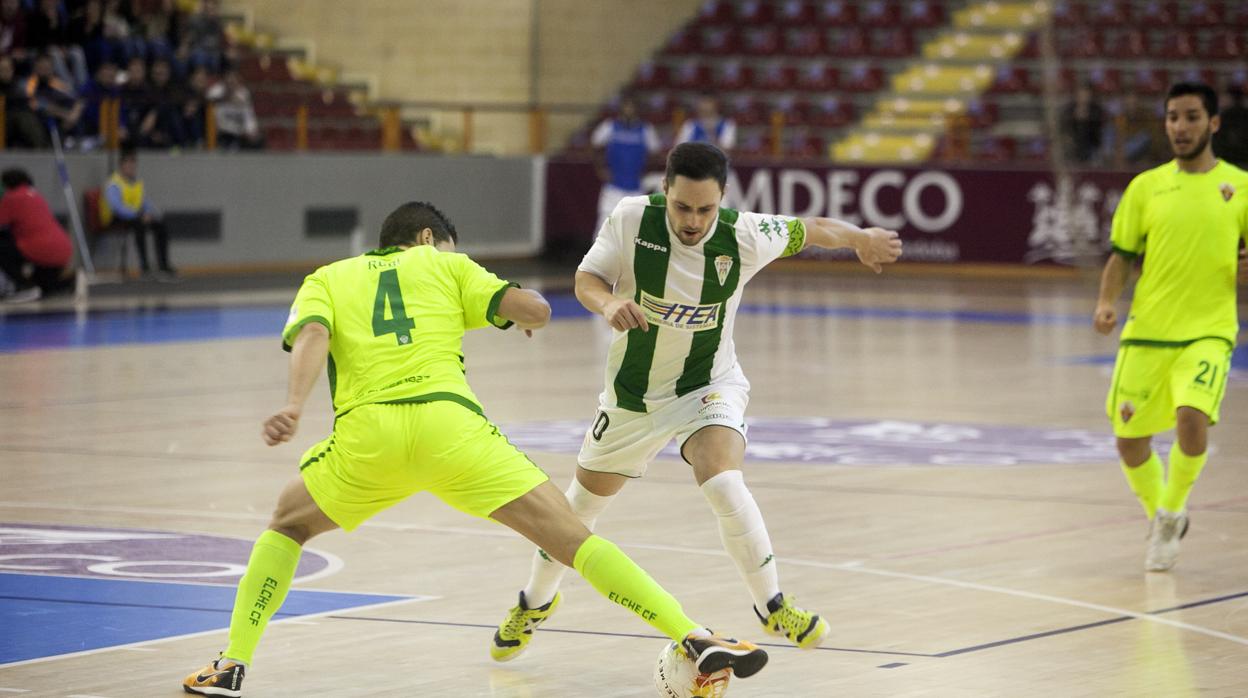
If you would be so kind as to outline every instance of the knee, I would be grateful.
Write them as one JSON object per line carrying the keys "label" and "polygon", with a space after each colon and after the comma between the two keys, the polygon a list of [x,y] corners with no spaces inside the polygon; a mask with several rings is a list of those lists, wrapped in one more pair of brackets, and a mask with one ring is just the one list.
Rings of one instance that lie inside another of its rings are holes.
{"label": "knee", "polygon": [[1151,454],[1151,439],[1130,439],[1121,437],[1117,439],[1117,449],[1121,459],[1129,467],[1137,467],[1146,462]]}
{"label": "knee", "polygon": [[1176,417],[1176,430],[1179,446],[1185,454],[1192,456],[1200,455],[1206,451],[1207,443],[1208,417],[1203,413],[1192,408],[1183,407],[1178,410]]}

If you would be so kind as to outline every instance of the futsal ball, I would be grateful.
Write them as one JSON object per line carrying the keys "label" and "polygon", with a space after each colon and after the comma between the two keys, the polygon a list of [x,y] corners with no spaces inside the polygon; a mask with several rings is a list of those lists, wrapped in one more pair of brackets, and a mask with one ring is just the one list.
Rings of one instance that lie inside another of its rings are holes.
{"label": "futsal ball", "polygon": [[726,695],[732,670],[727,668],[708,674],[699,673],[693,661],[686,657],[675,642],[665,645],[659,656],[654,672],[655,685],[661,698],[722,698]]}

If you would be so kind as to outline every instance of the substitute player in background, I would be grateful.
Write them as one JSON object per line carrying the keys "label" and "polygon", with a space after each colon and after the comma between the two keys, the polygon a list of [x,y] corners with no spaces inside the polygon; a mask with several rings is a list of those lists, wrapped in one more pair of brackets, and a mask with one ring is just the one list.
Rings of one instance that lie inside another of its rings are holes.
{"label": "substitute player in background", "polygon": [[[1117,325],[1116,303],[1124,291],[1132,264],[1143,256],[1143,264],[1121,340],[1106,407],[1115,432],[1122,468],[1130,485],[1152,522],[1145,564],[1147,571],[1167,571],[1174,565],[1189,522],[1186,510],[1187,498],[1206,461],[1208,427],[1217,423],[1238,330],[1236,302],[1237,254],[1241,283],[1245,275],[1245,262],[1238,248],[1248,229],[1248,173],[1216,158],[1209,143],[1219,126],[1216,92],[1204,84],[1176,83],[1166,97],[1165,127],[1175,160],[1135,176],[1124,193],[1113,218],[1111,241],[1114,250],[1104,268],[1094,320],[1096,331],[1109,335]],[[1177,427],[1177,442],[1169,452],[1169,477],[1151,446],[1152,435]]]}
{"label": "substitute player in background", "polygon": [[[630,478],[642,477],[649,463],[674,436],[718,522],[723,543],[747,585],[758,617],[768,632],[783,635],[802,649],[819,646],[829,630],[827,622],[781,593],[771,544],[760,510],[744,482],[742,471],[746,442],[745,411],[750,387],[736,359],[732,333],[744,285],[769,262],[814,245],[831,249],[852,247],[861,261],[878,272],[902,253],[897,233],[876,228],[864,230],[840,220],[757,214],[721,208],[729,161],[723,151],[707,143],[687,143],[675,147],[668,157],[663,196],[625,198],[606,222],[575,276],[576,298],[592,312],[603,315],[615,331],[608,353],[605,390],[579,456],[576,476],[566,493],[575,513],[589,528]],[[492,657],[503,662],[525,650],[534,630],[557,607],[563,568],[540,549],[534,557],[531,578],[495,636]]]}
{"label": "substitute player in background", "polygon": [[766,653],[749,643],[716,636],[684,615],[678,603],[612,543],[591,534],[571,512],[565,499],[542,472],[486,419],[464,376],[462,340],[465,331],[492,325],[505,329],[513,324],[527,331],[545,326],[551,309],[541,295],[502,281],[462,254],[452,254],[458,237],[450,221],[430,204],[415,202],[401,206],[382,224],[381,249],[325,266],[306,278],[297,295],[283,334],[283,346],[292,352],[287,404],[264,423],[263,437],[270,446],[292,439],[306,400],[328,356],[335,421],[332,435],[303,454],[299,472],[281,492],[270,526],[257,540],[237,593],[226,650],[219,659],[183,680],[186,692],[239,697],[245,669],[268,622],[286,597],[305,541],[339,526],[348,531],[415,492],[427,490],[464,513],[493,519],[516,530],[583,575],[600,592],[634,612],[679,645],[704,673],[731,667],[737,676],[748,677],[766,665]]}
{"label": "substitute player in background", "polygon": [[599,177],[603,183],[599,199],[597,225],[601,225],[623,198],[643,194],[642,180],[649,157],[662,148],[654,127],[639,117],[635,98],[627,95],[620,100],[618,117],[602,121],[591,134],[591,143],[598,151],[597,166]]}

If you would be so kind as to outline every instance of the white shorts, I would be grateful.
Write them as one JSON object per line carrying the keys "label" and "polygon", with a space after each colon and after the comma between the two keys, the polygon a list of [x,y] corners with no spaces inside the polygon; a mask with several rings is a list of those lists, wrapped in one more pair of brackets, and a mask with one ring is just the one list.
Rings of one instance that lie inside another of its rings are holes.
{"label": "white shorts", "polygon": [[712,385],[678,398],[651,412],[640,413],[614,407],[601,407],[586,435],[578,459],[579,466],[589,471],[615,473],[632,478],[642,477],[650,463],[674,436],[680,448],[692,435],[704,427],[716,425],[734,429],[746,437],[745,412],[748,401],[748,391],[737,387]]}

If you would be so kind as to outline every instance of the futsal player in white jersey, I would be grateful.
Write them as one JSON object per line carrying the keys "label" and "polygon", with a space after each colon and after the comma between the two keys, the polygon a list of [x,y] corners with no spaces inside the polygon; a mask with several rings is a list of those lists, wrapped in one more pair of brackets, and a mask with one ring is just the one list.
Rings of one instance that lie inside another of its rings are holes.
{"label": "futsal player in white jersey", "polygon": [[[894,262],[902,252],[897,233],[877,228],[863,229],[840,220],[759,214],[720,208],[728,170],[728,157],[714,145],[688,142],[674,148],[668,157],[663,194],[625,198],[613,211],[575,274],[576,297],[588,310],[605,317],[614,330],[599,409],[579,453],[576,477],[565,493],[574,511],[589,529],[629,478],[641,477],[652,459],[674,438],[718,520],[722,542],[748,587],[757,616],[770,634],[783,635],[800,648],[818,647],[830,629],[825,619],[798,607],[781,592],[772,546],[760,511],[741,472],[746,446],[745,411],[750,387],[736,359],[732,333],[745,284],[768,263],[811,246],[854,249],[861,262],[879,272],[882,264]],[[510,660],[525,650],[537,626],[552,614],[559,602],[558,586],[566,568],[539,550],[534,558],[530,580],[494,637],[491,654],[498,661]]]}

